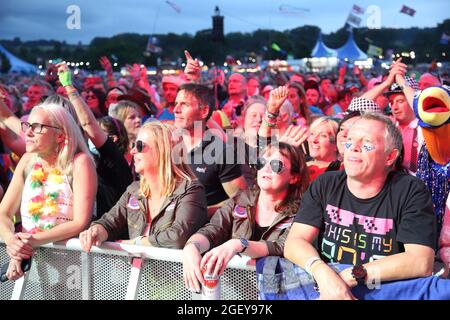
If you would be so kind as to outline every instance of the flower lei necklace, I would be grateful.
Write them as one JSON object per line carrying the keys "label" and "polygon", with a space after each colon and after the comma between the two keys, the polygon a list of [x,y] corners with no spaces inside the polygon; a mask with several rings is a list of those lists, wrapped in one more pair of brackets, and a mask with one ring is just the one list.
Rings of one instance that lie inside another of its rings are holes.
{"label": "flower lei necklace", "polygon": [[[58,212],[58,199],[60,195],[60,191],[52,191],[52,189],[57,190],[48,186],[45,183],[60,184],[64,181],[62,172],[58,168],[53,168],[46,172],[41,163],[37,162],[34,165],[30,174],[30,182],[31,189],[37,191],[35,195],[28,204],[28,211],[31,216],[34,223],[36,223],[42,218],[49,216],[55,216]],[[48,226],[49,230],[52,226]]]}

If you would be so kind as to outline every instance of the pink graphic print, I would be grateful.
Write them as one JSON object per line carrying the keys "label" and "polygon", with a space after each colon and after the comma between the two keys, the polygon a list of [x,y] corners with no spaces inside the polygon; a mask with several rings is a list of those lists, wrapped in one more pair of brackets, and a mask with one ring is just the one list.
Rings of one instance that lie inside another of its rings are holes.
{"label": "pink graphic print", "polygon": [[350,211],[341,209],[337,207],[327,204],[326,210],[332,222],[341,226],[349,227],[353,222],[354,218],[358,219],[358,224],[364,227],[365,232],[369,234],[386,235],[393,227],[393,220],[389,219],[373,217],[369,217],[362,215],[356,214]]}

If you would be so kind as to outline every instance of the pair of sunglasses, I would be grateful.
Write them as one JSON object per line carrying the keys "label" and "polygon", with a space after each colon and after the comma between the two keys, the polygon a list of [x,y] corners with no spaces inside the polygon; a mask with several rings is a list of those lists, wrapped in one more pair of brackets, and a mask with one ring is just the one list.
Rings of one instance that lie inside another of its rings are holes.
{"label": "pair of sunglasses", "polygon": [[144,150],[146,145],[143,141],[139,140],[138,139],[135,143],[134,147],[135,147],[138,153],[142,153]]}
{"label": "pair of sunglasses", "polygon": [[[270,161],[269,166],[270,164],[271,169],[274,173],[279,174],[283,171],[284,167],[285,167],[283,161],[274,159]],[[262,170],[260,169],[264,168],[267,163],[267,159],[261,157],[257,159],[256,168],[258,170]]]}

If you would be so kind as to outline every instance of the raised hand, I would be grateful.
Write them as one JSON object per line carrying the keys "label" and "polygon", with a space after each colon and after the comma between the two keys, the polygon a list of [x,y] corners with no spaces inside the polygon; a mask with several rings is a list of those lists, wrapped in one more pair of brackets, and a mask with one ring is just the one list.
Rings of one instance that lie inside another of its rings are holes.
{"label": "raised hand", "polygon": [[283,142],[291,145],[295,147],[299,147],[301,146],[303,142],[305,142],[309,135],[309,129],[306,127],[292,125],[291,124],[281,138],[279,138],[279,142]]}
{"label": "raised hand", "polygon": [[269,99],[267,103],[267,108],[268,112],[275,114],[278,114],[281,107],[284,102],[287,98],[288,94],[288,87],[286,86],[281,86],[270,91],[270,94]]}
{"label": "raised hand", "polygon": [[140,68],[140,80],[146,82],[148,82],[147,75],[147,69],[145,65],[141,65]]}
{"label": "raised hand", "polygon": [[60,63],[56,65],[57,69],[57,72],[59,80],[62,86],[65,87],[71,85],[72,85],[71,73],[66,63]]}
{"label": "raised hand", "polygon": [[196,59],[194,60],[190,54],[186,49],[184,52],[186,59],[186,66],[184,72],[185,73],[187,78],[192,81],[197,81],[200,79],[201,75],[201,69],[200,62]]}
{"label": "raised hand", "polygon": [[99,62],[103,69],[108,73],[112,73],[112,66],[110,61],[106,56],[102,56],[99,60]]}
{"label": "raised hand", "polygon": [[135,81],[137,84],[141,79],[141,69],[139,65],[135,63],[133,66],[127,64],[126,67],[127,71],[131,74],[130,75]]}
{"label": "raised hand", "polygon": [[339,69],[338,74],[339,74],[339,78],[343,78],[345,76],[347,69],[347,64],[344,63]]}
{"label": "raised hand", "polygon": [[406,74],[407,70],[407,65],[401,62],[401,58],[399,59],[391,65],[391,67],[388,78],[387,77],[386,82],[390,85],[396,81],[396,76],[398,75],[402,77]]}

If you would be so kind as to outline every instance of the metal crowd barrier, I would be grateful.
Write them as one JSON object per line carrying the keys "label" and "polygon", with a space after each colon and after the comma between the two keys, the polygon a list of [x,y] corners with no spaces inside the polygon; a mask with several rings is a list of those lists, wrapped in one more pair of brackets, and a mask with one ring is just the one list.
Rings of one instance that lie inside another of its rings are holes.
{"label": "metal crowd barrier", "polygon": [[[44,245],[36,250],[31,268],[24,276],[16,281],[8,281],[0,284],[0,300],[12,299],[17,300],[128,300],[182,300],[201,299],[201,295],[193,293],[185,288],[182,273],[182,251],[178,250],[128,245],[114,242],[107,242],[99,247],[93,247],[90,253],[82,252],[80,243],[78,239],[71,239],[67,241]],[[222,300],[257,300],[258,294],[255,267],[255,260],[245,257],[235,256],[228,265],[220,279]],[[9,261],[5,244],[0,241],[0,265]]]}

